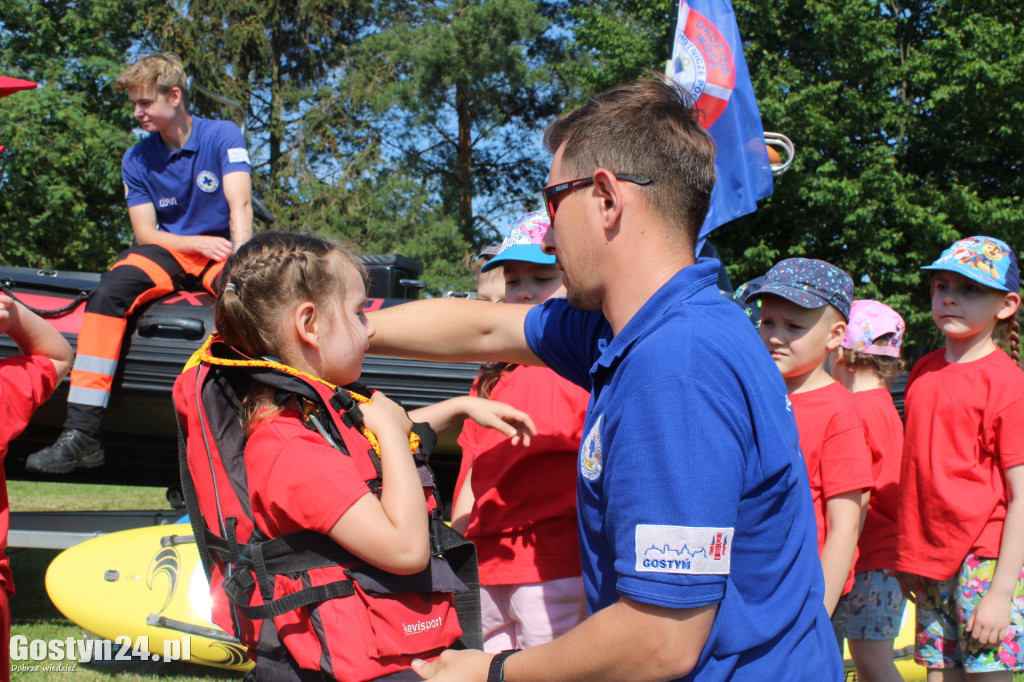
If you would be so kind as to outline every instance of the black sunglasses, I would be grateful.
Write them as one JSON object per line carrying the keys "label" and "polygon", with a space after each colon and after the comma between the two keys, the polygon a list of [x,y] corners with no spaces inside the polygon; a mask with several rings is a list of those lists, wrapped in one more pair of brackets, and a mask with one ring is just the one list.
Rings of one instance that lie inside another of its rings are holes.
{"label": "black sunglasses", "polygon": [[[553,223],[556,211],[554,202],[557,197],[563,194],[592,184],[594,180],[592,176],[554,184],[545,187],[542,191],[542,195],[549,219],[549,223]],[[614,178],[642,185],[646,185],[652,182],[651,178],[629,174],[614,174]]]}

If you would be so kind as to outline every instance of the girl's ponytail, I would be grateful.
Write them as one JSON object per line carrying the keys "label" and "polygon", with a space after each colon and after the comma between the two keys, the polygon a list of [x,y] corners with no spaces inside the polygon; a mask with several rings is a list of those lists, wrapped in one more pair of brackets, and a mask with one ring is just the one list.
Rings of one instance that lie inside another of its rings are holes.
{"label": "girl's ponytail", "polygon": [[1015,314],[1010,320],[1007,329],[1007,334],[1010,350],[1010,356],[1016,364],[1020,365],[1020,323],[1018,314]]}

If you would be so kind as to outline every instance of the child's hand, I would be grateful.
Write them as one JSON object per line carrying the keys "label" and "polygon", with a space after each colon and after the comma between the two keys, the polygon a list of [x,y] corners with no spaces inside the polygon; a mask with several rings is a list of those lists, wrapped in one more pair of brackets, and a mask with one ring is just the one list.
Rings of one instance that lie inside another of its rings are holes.
{"label": "child's hand", "polygon": [[412,429],[412,422],[403,407],[382,393],[375,390],[371,396],[371,402],[360,404],[360,410],[363,416],[363,425],[376,435],[380,439],[386,434],[390,434],[398,431],[406,438]]}
{"label": "child's hand", "polygon": [[500,431],[512,439],[512,445],[518,445],[521,440],[525,447],[529,447],[531,443],[531,437],[536,435],[537,431],[530,415],[505,403],[478,397],[472,397],[466,404],[466,415],[482,426]]}
{"label": "child's hand", "polygon": [[0,292],[0,334],[6,333],[13,325],[17,324],[18,317],[16,303],[6,294]]}
{"label": "child's hand", "polygon": [[971,640],[980,646],[985,647],[995,646],[1002,642],[1010,622],[1011,601],[990,591],[984,595],[971,615],[966,626],[966,630],[971,636]]}
{"label": "child's hand", "polygon": [[914,590],[915,582],[913,575],[893,569],[886,569],[886,574],[896,579],[899,584],[903,596],[913,603],[917,603],[916,595]]}

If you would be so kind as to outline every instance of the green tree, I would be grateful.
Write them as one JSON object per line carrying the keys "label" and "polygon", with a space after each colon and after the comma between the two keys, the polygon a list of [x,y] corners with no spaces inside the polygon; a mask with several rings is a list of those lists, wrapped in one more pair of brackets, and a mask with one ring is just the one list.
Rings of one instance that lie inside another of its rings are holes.
{"label": "green tree", "polygon": [[[797,150],[791,171],[776,180],[775,191],[755,213],[721,227],[712,237],[735,284],[764,273],[775,261],[792,256],[821,257],[845,268],[855,279],[858,297],[882,299],[904,314],[911,326],[907,339],[912,354],[923,351],[937,339],[930,318],[926,278],[918,271],[957,237],[989,233],[1024,249],[1024,209],[1020,168],[1024,131],[1016,124],[1024,107],[1024,82],[1017,76],[1024,68],[1024,7],[1014,3],[912,1],[891,3],[853,3],[828,0],[734,0],[734,6],[765,129],[781,132],[793,139]],[[620,81],[641,65],[661,70],[670,46],[657,29],[621,31],[620,26],[636,27],[665,9],[665,2],[611,1],[600,8],[609,29],[597,31],[596,8],[586,3],[572,11],[583,26],[575,29],[578,43],[591,55],[590,65],[578,74],[574,86],[605,85],[601,73]]]}
{"label": "green tree", "polygon": [[547,158],[537,142],[545,124],[563,107],[562,84],[552,66],[564,58],[563,41],[548,34],[556,7],[531,0],[449,0],[433,3],[395,3],[383,6],[382,30],[360,41],[343,83],[350,96],[349,108],[367,120],[367,125],[386,145],[385,159],[419,180],[439,203],[437,210],[443,215],[456,217],[459,236],[469,244],[479,245],[499,238],[510,212],[538,207],[537,193],[547,173]]}
{"label": "green tree", "polygon": [[131,112],[121,96],[108,87],[124,67],[123,56],[131,45],[142,38],[142,26],[155,3],[148,0],[81,0],[77,2],[37,2],[30,0],[3,0],[0,4],[0,74],[39,82],[39,88],[0,101],[0,141],[9,148],[0,158],[0,263],[30,267],[103,270],[130,239],[120,177],[120,161],[123,151],[134,142]]}
{"label": "green tree", "polygon": [[[440,216],[422,182],[385,160],[382,149],[384,138],[370,134],[340,84],[346,58],[363,35],[374,32],[376,8],[370,2],[335,3],[329,0],[198,0],[153,21],[150,28],[161,48],[177,51],[198,83],[243,105],[247,111],[248,135],[254,163],[254,187],[276,218],[275,229],[315,231],[347,240],[360,252],[401,253],[425,262],[425,281],[432,290],[465,285],[466,271],[458,264],[466,247],[451,221]],[[237,117],[237,113],[201,93],[194,93],[193,109],[204,114]]]}

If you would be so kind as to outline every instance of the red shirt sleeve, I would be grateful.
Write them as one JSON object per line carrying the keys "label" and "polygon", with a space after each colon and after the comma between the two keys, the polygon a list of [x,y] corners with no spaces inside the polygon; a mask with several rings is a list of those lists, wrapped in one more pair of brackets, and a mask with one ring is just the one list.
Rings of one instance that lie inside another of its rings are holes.
{"label": "red shirt sleeve", "polygon": [[56,387],[57,377],[53,363],[49,358],[39,355],[17,355],[0,361],[0,444],[0,456],[6,453],[7,444],[24,430],[37,407],[47,400]]}

